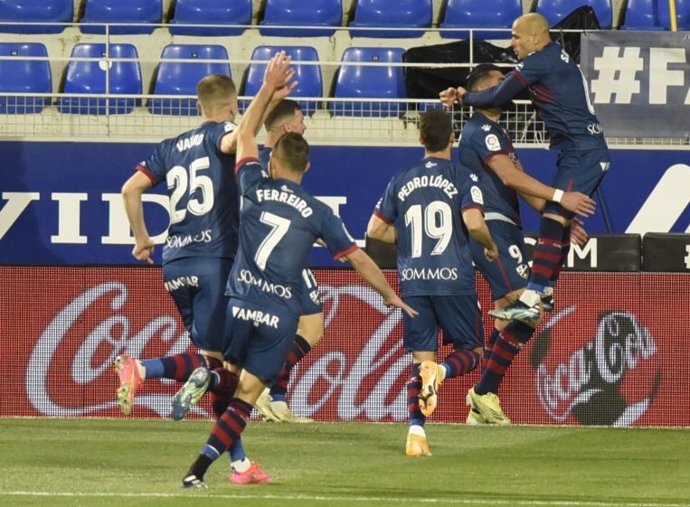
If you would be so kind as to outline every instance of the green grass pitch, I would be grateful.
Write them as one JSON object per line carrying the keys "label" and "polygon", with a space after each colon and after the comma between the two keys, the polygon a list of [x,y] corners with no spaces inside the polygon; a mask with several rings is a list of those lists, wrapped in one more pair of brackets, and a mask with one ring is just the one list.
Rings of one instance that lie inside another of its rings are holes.
{"label": "green grass pitch", "polygon": [[182,490],[180,480],[206,440],[211,421],[185,421],[98,419],[0,419],[0,505],[119,507],[124,506],[417,506],[475,505],[482,506],[593,506],[616,505],[676,507],[690,504],[690,431],[686,429],[629,429],[521,426],[503,427],[470,427],[462,425],[426,424],[433,457],[409,458],[404,455],[406,424],[327,423],[296,425],[251,422],[245,433],[245,450],[274,477],[275,484],[264,486],[234,486],[227,481],[228,461],[224,455],[213,465],[206,477],[209,490]]}

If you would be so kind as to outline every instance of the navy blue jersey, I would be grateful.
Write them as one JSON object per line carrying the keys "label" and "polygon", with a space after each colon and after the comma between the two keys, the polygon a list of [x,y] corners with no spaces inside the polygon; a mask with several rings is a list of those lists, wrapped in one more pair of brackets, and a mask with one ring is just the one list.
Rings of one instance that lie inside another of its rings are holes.
{"label": "navy blue jersey", "polygon": [[511,188],[505,185],[494,171],[490,168],[489,163],[492,157],[500,154],[507,156],[515,162],[517,157],[510,139],[504,128],[477,111],[469,120],[464,127],[459,144],[459,157],[462,165],[478,179],[480,187],[484,195],[484,208],[487,213],[497,213],[513,221],[516,225],[520,225],[518,194]]}
{"label": "navy blue jersey", "polygon": [[256,158],[248,158],[239,162],[237,166],[238,183],[243,199],[241,218],[239,247],[226,289],[226,295],[252,301],[266,306],[278,304],[287,306],[295,315],[302,313],[300,299],[305,286],[302,273],[306,267],[313,243],[318,238],[323,238],[333,257],[337,259],[354,251],[358,248],[339,217],[334,214],[330,207],[308,194],[300,185],[286,179],[269,179]]}
{"label": "navy blue jersey", "polygon": [[232,123],[207,122],[174,138],[166,139],[158,145],[149,159],[141,163],[137,168],[146,174],[155,185],[161,181],[166,181],[170,200],[170,224],[162,258],[164,263],[180,258],[201,256],[212,257],[234,258],[237,247],[239,216],[239,203],[237,186],[234,174],[235,157],[223,154],[218,147],[223,136],[233,131],[236,126]]}
{"label": "navy blue jersey", "polygon": [[552,146],[563,144],[565,148],[586,149],[605,146],[603,132],[589,99],[585,79],[578,66],[557,43],[551,42],[541,50],[533,52],[525,58],[499,86],[478,92],[467,92],[462,101],[467,105],[479,107],[500,106],[514,97],[523,87],[528,87],[533,104],[539,113],[549,133]]}
{"label": "navy blue jersey", "polygon": [[472,207],[483,209],[483,200],[481,191],[467,175],[463,176],[457,165],[448,160],[436,158],[425,158],[410,168],[395,175],[389,183],[382,198],[377,205],[376,215],[389,224],[394,224],[398,232],[398,272],[402,297],[432,295],[469,295],[475,293],[474,274],[468,240],[468,235],[461,216],[462,210]]}
{"label": "navy blue jersey", "polygon": [[259,160],[264,170],[268,173],[268,165],[272,148],[263,146],[259,150]]}

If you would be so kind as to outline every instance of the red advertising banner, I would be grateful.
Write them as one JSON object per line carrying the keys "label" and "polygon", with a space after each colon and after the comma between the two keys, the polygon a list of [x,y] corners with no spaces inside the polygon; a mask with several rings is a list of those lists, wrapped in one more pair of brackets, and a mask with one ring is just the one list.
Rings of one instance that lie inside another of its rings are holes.
{"label": "red advertising banner", "polygon": [[[690,426],[690,349],[687,344],[690,315],[690,275],[638,273],[564,273],[558,285],[556,310],[549,314],[509,371],[499,393],[505,411],[515,423]],[[190,343],[171,299],[163,288],[160,268],[114,267],[50,267],[0,266],[0,338],[1,378],[0,416],[121,416],[114,399],[117,381],[111,366],[115,357],[123,352],[142,359],[186,351]],[[321,286],[327,325],[324,340],[293,370],[288,399],[295,413],[324,421],[405,421],[407,417],[405,384],[411,361],[402,346],[402,321],[400,311],[387,309],[380,298],[351,270],[319,270],[314,273]],[[479,377],[478,370],[464,377],[448,380],[441,389],[439,407],[430,421],[463,422],[466,416],[465,393]],[[149,380],[136,397],[134,417],[168,417],[171,398],[179,386],[167,380]],[[490,305],[487,287],[478,279],[480,298],[485,309]],[[195,415],[210,418],[209,406],[202,404]],[[389,281],[395,284],[395,272],[388,272]],[[449,351],[441,348],[440,357]]]}

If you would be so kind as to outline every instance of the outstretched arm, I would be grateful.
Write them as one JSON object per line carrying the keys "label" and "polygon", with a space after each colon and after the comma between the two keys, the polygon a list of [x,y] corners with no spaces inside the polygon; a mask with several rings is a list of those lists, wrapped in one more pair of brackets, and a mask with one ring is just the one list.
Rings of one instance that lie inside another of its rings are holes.
{"label": "outstretched arm", "polygon": [[439,95],[443,104],[450,108],[456,103],[483,108],[486,107],[500,107],[511,100],[521,92],[526,86],[510,73],[499,85],[482,91],[474,92],[468,92],[464,87],[450,88],[442,91]]}
{"label": "outstretched arm", "polygon": [[413,317],[417,316],[418,312],[403,302],[387,282],[381,270],[367,254],[362,249],[357,249],[346,256],[342,258],[348,261],[357,270],[367,283],[379,293],[383,298],[386,305],[390,306],[394,306],[403,310],[408,316]]}
{"label": "outstretched arm", "polygon": [[[526,173],[519,161],[517,166],[507,155],[499,154],[492,157],[488,162],[489,167],[493,170],[505,185],[525,196],[530,196],[539,200],[558,202],[567,210],[585,217],[594,214],[596,202],[586,195],[580,192],[564,191],[544,184]],[[527,199],[528,203],[537,209],[540,205],[543,210],[543,202]]]}

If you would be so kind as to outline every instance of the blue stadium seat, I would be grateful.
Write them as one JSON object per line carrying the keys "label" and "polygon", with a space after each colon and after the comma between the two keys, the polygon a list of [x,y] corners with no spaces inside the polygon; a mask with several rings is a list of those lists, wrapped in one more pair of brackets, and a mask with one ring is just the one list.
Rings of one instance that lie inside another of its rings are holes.
{"label": "blue stadium seat", "polygon": [[[40,43],[0,43],[0,57],[11,57],[7,60],[0,59],[0,92],[5,93],[15,92],[24,93],[52,93],[52,80],[46,47]],[[40,113],[46,104],[50,103],[50,97],[0,97],[0,114],[23,114]],[[46,60],[26,60],[21,57],[46,57]]]}
{"label": "blue stadium seat", "polygon": [[[520,0],[448,0],[445,9],[444,21],[439,26],[443,28],[500,28],[507,29],[507,31],[475,31],[473,36],[477,39],[505,39],[511,37],[511,29],[513,21],[522,14],[522,8]],[[468,39],[471,32],[454,32],[441,30],[441,36],[445,38]]]}
{"label": "blue stadium seat", "polygon": [[[284,36],[289,37],[330,36],[334,34],[334,29],[321,29],[297,28],[297,26],[318,27],[335,27],[341,25],[342,15],[342,0],[266,0],[264,18],[260,23],[260,31],[261,35]],[[277,25],[290,25],[296,27],[283,29],[264,27]]]}
{"label": "blue stadium seat", "polygon": [[111,23],[115,24],[109,27],[109,34],[135,34],[150,33],[154,30],[155,26],[131,26],[115,25],[119,23],[138,23],[157,24],[162,22],[162,0],[87,0],[84,15],[80,22],[80,30],[84,33],[105,33],[105,26],[95,23]]}
{"label": "blue stadium seat", "polygon": [[47,25],[29,25],[23,24],[15,25],[1,24],[4,22],[41,23],[71,23],[73,19],[73,0],[2,0],[0,4],[0,32],[19,33],[58,33],[64,30],[65,24]]}
{"label": "blue stadium seat", "polygon": [[[628,0],[623,22],[621,28],[627,30],[670,30],[670,15],[668,2],[665,0]],[[676,0],[677,22],[679,31],[690,31],[690,0]]]}
{"label": "blue stadium seat", "polygon": [[177,0],[173,17],[170,21],[169,29],[172,35],[230,36],[241,35],[246,28],[240,27],[228,27],[178,26],[183,24],[198,25],[250,25],[252,18],[252,0]]}
{"label": "blue stadium seat", "polygon": [[[361,98],[384,99],[407,98],[402,66],[382,66],[342,65],[338,71],[334,94],[335,98]],[[375,102],[331,102],[329,107],[334,115],[343,116],[373,116],[377,117],[396,116],[405,113],[405,103],[373,101]],[[342,57],[342,62],[346,64],[367,63],[401,63],[404,49],[398,48],[351,47],[345,50]]]}
{"label": "blue stadium seat", "polygon": [[555,25],[572,12],[583,5],[588,5],[593,8],[602,29],[610,29],[612,26],[612,7],[611,0],[538,0],[537,4],[536,11],[544,16],[549,22],[550,27]]}
{"label": "blue stadium seat", "polygon": [[[292,65],[296,72],[295,78],[298,82],[298,86],[291,92],[291,98],[306,97],[323,97],[323,81],[320,65],[294,63],[298,61],[319,62],[318,54],[315,48],[307,46],[294,46],[290,47],[278,46],[258,46],[254,51],[251,58],[258,61],[268,61],[277,51],[284,50],[292,59]],[[248,70],[243,95],[249,97],[255,96],[261,85],[266,64],[252,63]],[[313,100],[309,101],[299,101],[305,115],[312,115],[318,106],[318,101]],[[243,101],[241,108],[248,106],[248,101]]]}
{"label": "blue stadium seat", "polygon": [[[231,76],[228,53],[223,45],[191,45],[173,44],[165,47],[161,54],[161,60],[172,59],[203,60],[215,60],[211,62],[170,62],[160,61],[155,77],[153,95],[196,95],[196,86],[203,77],[209,74],[221,74]],[[155,98],[148,101],[148,110],[154,114],[181,115],[197,115],[196,99],[163,99]]]}
{"label": "blue stadium seat", "polygon": [[[103,94],[107,92],[112,95],[142,95],[142,82],[137,50],[132,44],[109,44],[107,48],[109,52],[106,56],[106,44],[81,43],[74,46],[67,66],[63,90],[65,94]],[[63,113],[100,115],[105,114],[129,114],[141,101],[137,98],[98,98],[66,97],[59,100],[58,109]],[[113,59],[132,59],[135,61],[108,61],[106,57]],[[75,59],[94,59],[84,61]]]}
{"label": "blue stadium seat", "polygon": [[352,37],[377,37],[381,38],[394,37],[420,37],[424,31],[410,31],[395,30],[391,28],[411,28],[415,27],[426,28],[431,27],[432,15],[432,0],[398,0],[394,2],[387,0],[357,0],[354,19],[349,27],[384,27],[388,30],[349,30]]}

